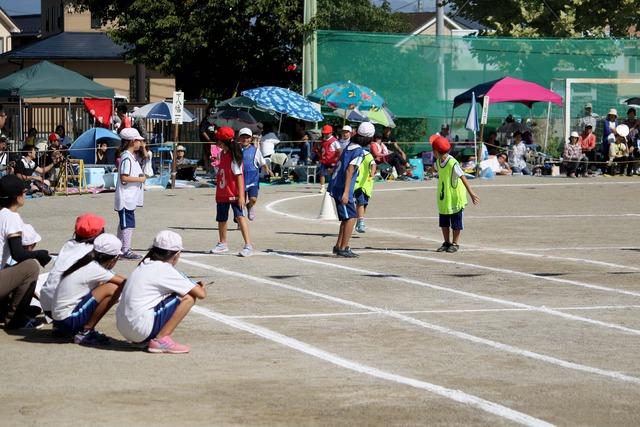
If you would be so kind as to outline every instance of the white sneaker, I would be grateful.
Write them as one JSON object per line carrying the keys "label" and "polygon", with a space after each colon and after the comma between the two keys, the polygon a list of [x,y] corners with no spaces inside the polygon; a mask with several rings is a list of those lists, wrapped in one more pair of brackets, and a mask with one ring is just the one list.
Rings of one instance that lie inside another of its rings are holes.
{"label": "white sneaker", "polygon": [[249,257],[253,255],[253,249],[252,245],[248,244],[243,247],[243,249],[239,252],[239,256],[244,257]]}
{"label": "white sneaker", "polygon": [[323,192],[324,194],[326,190],[325,185],[321,185],[321,187],[319,193],[323,194]]}
{"label": "white sneaker", "polygon": [[225,253],[229,251],[228,247],[226,243],[218,242],[215,247],[209,251],[209,253],[214,254],[221,254]]}

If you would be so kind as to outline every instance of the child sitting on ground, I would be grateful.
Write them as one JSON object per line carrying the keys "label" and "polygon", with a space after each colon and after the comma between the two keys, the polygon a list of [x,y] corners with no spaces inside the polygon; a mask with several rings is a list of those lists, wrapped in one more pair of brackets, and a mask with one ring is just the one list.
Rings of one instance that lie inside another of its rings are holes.
{"label": "child sitting on ground", "polygon": [[121,301],[116,310],[117,328],[124,337],[134,343],[148,343],[147,350],[152,353],[189,353],[189,347],[175,342],[171,337],[178,324],[183,320],[195,303],[196,299],[206,298],[206,291],[203,282],[195,283],[175,269],[183,249],[181,237],[177,233],[166,230],[158,233],[149,252],[130,276],[122,293]]}
{"label": "child sitting on ground", "polygon": [[[463,226],[463,210],[467,203],[467,191],[475,205],[479,203],[479,198],[472,190],[457,160],[448,154],[451,148],[449,141],[440,135],[432,139],[432,146],[436,156],[435,166],[438,173],[437,202],[439,213],[439,223],[444,238],[444,242],[437,252],[456,252],[459,248],[459,239]],[[453,241],[450,237],[450,229],[453,229]]]}
{"label": "child sitting on ground", "polygon": [[54,320],[54,326],[59,332],[74,336],[73,340],[76,344],[89,345],[103,345],[109,343],[109,339],[103,334],[94,329],[97,324],[107,312],[118,300],[125,278],[114,274],[111,270],[117,263],[122,246],[121,242],[115,235],[103,233],[94,240],[93,250],[77,261],[61,275],[61,280],[55,291],[52,308],[52,316]]}

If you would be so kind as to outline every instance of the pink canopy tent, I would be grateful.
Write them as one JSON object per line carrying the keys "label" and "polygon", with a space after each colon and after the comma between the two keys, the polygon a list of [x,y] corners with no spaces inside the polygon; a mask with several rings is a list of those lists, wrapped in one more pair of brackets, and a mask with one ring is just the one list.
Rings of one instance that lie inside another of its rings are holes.
{"label": "pink canopy tent", "polygon": [[453,109],[465,103],[470,103],[472,99],[472,93],[475,93],[477,102],[482,103],[485,95],[489,97],[489,103],[514,102],[521,103],[531,108],[532,104],[536,102],[550,102],[563,107],[563,100],[560,95],[535,83],[507,76],[500,79],[480,84],[459,95],[454,98]]}

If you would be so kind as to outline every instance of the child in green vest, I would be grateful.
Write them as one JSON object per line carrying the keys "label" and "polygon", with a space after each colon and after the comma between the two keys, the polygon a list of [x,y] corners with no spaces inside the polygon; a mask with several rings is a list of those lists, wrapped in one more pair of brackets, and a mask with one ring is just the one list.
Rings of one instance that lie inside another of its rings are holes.
{"label": "child in green vest", "polygon": [[[473,203],[478,204],[480,200],[471,188],[457,160],[448,154],[451,148],[449,141],[440,135],[432,139],[432,146],[436,156],[435,167],[438,173],[437,201],[439,213],[439,223],[444,238],[444,242],[437,252],[455,253],[459,248],[458,242],[463,226],[463,210],[467,203],[467,191]],[[450,239],[450,229],[453,229],[453,240]]]}
{"label": "child in green vest", "polygon": [[354,190],[354,195],[356,202],[358,216],[355,230],[360,233],[365,233],[365,212],[372,194],[374,178],[377,167],[373,156],[368,150],[364,150],[365,156],[364,154],[363,160],[359,167],[359,171]]}

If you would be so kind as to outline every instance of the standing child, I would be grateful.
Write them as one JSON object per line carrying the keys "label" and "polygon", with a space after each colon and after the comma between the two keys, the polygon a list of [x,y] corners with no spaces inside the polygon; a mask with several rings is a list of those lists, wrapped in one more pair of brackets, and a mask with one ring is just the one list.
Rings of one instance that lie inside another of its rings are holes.
{"label": "standing child", "polygon": [[67,270],[75,263],[93,250],[93,244],[95,239],[104,232],[105,222],[103,217],[90,213],[85,213],[76,218],[74,236],[62,246],[45,282],[40,290],[38,294],[42,308],[45,314],[50,318],[53,303],[53,299],[56,289],[60,283],[63,272]]}
{"label": "standing child", "polygon": [[77,261],[62,274],[60,283],[56,289],[53,300],[52,313],[55,328],[60,332],[74,336],[73,340],[76,344],[89,345],[103,345],[109,343],[109,339],[103,334],[93,329],[110,308],[118,301],[125,278],[114,274],[111,270],[117,262],[122,245],[121,241],[115,236],[111,234],[103,233],[94,240],[93,250]]}
{"label": "standing child", "polygon": [[374,125],[368,122],[360,123],[357,134],[345,147],[341,155],[340,160],[336,166],[329,185],[329,192],[335,201],[339,219],[341,223],[337,242],[332,251],[338,256],[349,258],[355,258],[359,256],[351,251],[349,242],[357,216],[354,195],[354,190],[360,165],[364,155],[362,147],[370,143],[374,134]]}
{"label": "standing child", "polygon": [[333,127],[327,124],[322,127],[321,131],[322,137],[321,136],[319,157],[320,167],[320,185],[321,183],[320,193],[325,193],[325,179],[332,176],[334,168],[340,157],[340,145],[337,139],[333,135]]}
{"label": "standing child", "polygon": [[[439,223],[444,238],[444,242],[437,252],[456,252],[459,248],[459,239],[463,226],[463,210],[467,203],[467,191],[475,205],[481,201],[471,188],[457,160],[448,154],[451,148],[449,141],[445,137],[436,136],[431,143],[436,156],[435,166],[438,173],[437,201],[439,213]],[[450,229],[453,229],[453,241],[450,237]]]}
{"label": "standing child", "polygon": [[244,128],[239,130],[238,135],[238,143],[241,145],[243,154],[243,169],[245,193],[248,200],[246,204],[247,210],[247,218],[252,222],[255,218],[255,206],[259,192],[260,168],[264,168],[264,174],[273,175],[262,154],[252,142],[253,134],[249,128]]}
{"label": "standing child", "polygon": [[143,138],[135,128],[128,127],[121,130],[120,135],[123,142],[123,151],[121,154],[115,193],[115,209],[118,213],[119,220],[118,235],[122,243],[122,258],[130,260],[140,259],[142,257],[136,254],[131,250],[131,246],[133,231],[135,227],[135,208],[143,206],[145,175],[141,166],[137,159],[135,154],[140,148]]}
{"label": "standing child", "polygon": [[250,240],[248,224],[244,216],[243,209],[245,202],[245,191],[243,173],[243,155],[240,145],[234,141],[234,130],[229,127],[220,127],[216,132],[216,138],[222,149],[216,182],[216,196],[217,210],[216,219],[218,223],[219,241],[209,253],[221,254],[229,251],[227,243],[227,224],[230,207],[233,211],[234,218],[238,223],[245,244],[239,255],[246,258],[253,254],[253,247]]}
{"label": "standing child", "polygon": [[369,151],[365,149],[363,160],[359,167],[358,176],[354,190],[354,195],[356,202],[358,219],[355,228],[358,233],[365,233],[365,215],[369,200],[372,195],[374,179],[375,173],[376,175],[377,166],[373,156]]}
{"label": "standing child", "polygon": [[158,233],[149,252],[130,276],[122,293],[121,301],[116,310],[116,321],[118,330],[127,339],[135,343],[148,343],[148,351],[152,353],[188,353],[189,347],[175,342],[170,336],[194,305],[196,300],[206,298],[206,290],[202,282],[195,283],[174,268],[178,262],[182,248],[182,239],[177,233],[166,230]]}

